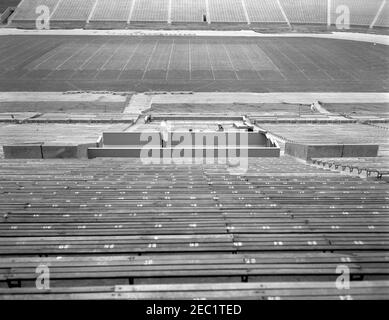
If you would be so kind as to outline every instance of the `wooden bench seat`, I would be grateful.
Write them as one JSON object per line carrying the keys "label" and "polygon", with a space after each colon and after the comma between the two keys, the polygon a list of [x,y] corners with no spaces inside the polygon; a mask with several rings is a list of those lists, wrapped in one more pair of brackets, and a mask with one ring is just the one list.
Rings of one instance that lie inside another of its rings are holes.
{"label": "wooden bench seat", "polygon": [[32,299],[37,300],[60,299],[114,299],[137,300],[141,299],[164,300],[189,299],[187,300],[222,299],[220,300],[233,299],[274,300],[295,300],[299,299],[304,300],[343,300],[388,299],[389,295],[389,281],[367,281],[365,282],[352,282],[349,290],[339,290],[335,287],[333,282],[300,282],[252,283],[199,284],[151,285],[121,286],[91,287],[53,288],[54,289],[40,291],[33,288],[23,289],[0,289],[0,299],[9,300]]}
{"label": "wooden bench seat", "polygon": [[153,278],[186,278],[186,282],[194,278],[214,278],[214,283],[223,277],[237,278],[242,281],[249,281],[258,277],[277,277],[286,279],[295,276],[308,277],[313,275],[317,278],[326,276],[335,280],[339,275],[337,267],[341,265],[349,268],[351,279],[367,276],[389,279],[389,254],[380,252],[340,253],[287,253],[277,254],[273,252],[271,253],[222,254],[210,255],[206,254],[143,256],[59,256],[44,258],[27,257],[3,258],[0,264],[0,282],[20,281],[21,286],[28,281],[33,281],[37,278],[36,267],[41,266],[49,267],[51,281],[61,280],[65,283],[71,284],[86,279],[97,279],[102,281],[106,279],[119,278],[130,279],[131,283]]}
{"label": "wooden bench seat", "polygon": [[[339,265],[349,266],[353,280],[380,280],[388,278],[389,263],[387,255],[389,250],[389,205],[387,185],[382,181],[342,175],[298,162],[288,157],[277,159],[260,159],[250,162],[248,171],[240,175],[230,175],[223,165],[158,165],[146,166],[137,160],[100,159],[89,161],[76,160],[68,162],[61,160],[20,162],[0,161],[0,204],[0,286],[34,286],[36,264],[49,264],[53,289],[64,285],[77,291],[78,286],[118,284],[130,284],[212,282],[299,281],[332,281],[337,278],[336,269]],[[382,292],[380,288],[377,294],[367,291],[366,295],[379,297]],[[112,295],[112,291],[96,293],[106,296]],[[255,290],[249,290],[248,296],[255,296]],[[72,290],[52,295],[58,297]],[[355,297],[363,296],[360,288]],[[9,296],[7,291],[1,291],[0,295]],[[236,294],[225,289],[228,294]]]}

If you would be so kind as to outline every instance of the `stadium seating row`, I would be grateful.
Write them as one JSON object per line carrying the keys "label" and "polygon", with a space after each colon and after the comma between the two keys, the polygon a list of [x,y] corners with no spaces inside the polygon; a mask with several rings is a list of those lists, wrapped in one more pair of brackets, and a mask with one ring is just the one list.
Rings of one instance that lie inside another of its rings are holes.
{"label": "stadium seating row", "polygon": [[173,22],[183,23],[187,22],[230,23],[255,23],[328,24],[328,7],[331,11],[330,17],[332,25],[336,23],[337,16],[342,13],[345,5],[349,10],[351,25],[370,26],[373,22],[377,26],[388,26],[388,3],[382,0],[281,0],[277,1],[271,0],[170,0],[120,0],[114,2],[107,0],[22,0],[13,17],[13,22],[34,21],[37,17],[36,8],[40,5],[45,5],[50,9],[52,22],[74,21],[95,22],[105,22],[109,21],[130,23],[149,22]]}
{"label": "stadium seating row", "polygon": [[[365,280],[351,283],[357,289],[348,291],[349,298],[382,297],[388,290],[384,282],[372,284],[368,281],[388,279],[388,231],[387,188],[384,182],[377,180],[363,180],[301,163],[287,156],[279,158],[266,158],[250,160],[248,171],[240,175],[229,175],[224,165],[143,165],[140,160],[101,159],[89,160],[26,160],[0,161],[0,210],[4,213],[0,218],[0,298],[19,298],[29,294],[38,298],[62,298],[67,294],[82,293],[80,286],[117,286],[104,291],[104,297],[115,296],[115,290],[126,292],[128,297],[146,297],[151,284],[158,284],[164,298],[173,297],[173,291],[188,291],[180,297],[212,297],[213,293],[197,283],[212,282],[213,289],[228,292],[237,297],[287,298],[297,296],[328,296],[338,299],[344,298],[342,292],[335,289],[333,285],[339,264],[350,269],[351,280]],[[49,266],[52,291],[38,293],[35,288],[36,267],[42,265]],[[270,281],[267,286],[275,288],[274,278],[284,290],[278,291],[266,290],[256,294],[243,286],[257,286],[256,281]],[[161,292],[148,292],[149,297],[161,297]],[[322,281],[323,289],[314,282],[304,283],[304,281]],[[178,283],[196,284],[172,288]],[[228,284],[222,282],[235,282],[234,288],[228,289]],[[325,281],[332,281],[332,287],[326,287]]]}

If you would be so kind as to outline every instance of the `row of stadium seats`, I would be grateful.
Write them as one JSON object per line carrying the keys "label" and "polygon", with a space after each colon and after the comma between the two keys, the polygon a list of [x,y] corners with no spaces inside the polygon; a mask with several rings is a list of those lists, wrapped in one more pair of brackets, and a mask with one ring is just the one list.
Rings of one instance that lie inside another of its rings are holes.
{"label": "row of stadium seats", "polygon": [[[333,281],[337,278],[336,269],[340,265],[349,267],[352,279],[367,280],[388,279],[388,262],[388,233],[387,187],[383,181],[346,176],[299,162],[289,157],[256,159],[249,162],[249,171],[240,175],[230,175],[224,165],[144,165],[140,160],[118,159],[74,160],[27,160],[0,161],[0,209],[3,213],[0,218],[0,295],[22,293],[35,288],[36,266],[50,265],[50,282],[53,288],[66,287],[72,293],[75,286],[91,285],[164,284],[212,282],[217,285],[227,280],[232,282],[279,281]],[[373,295],[380,291],[363,291],[359,294]],[[343,292],[334,290],[331,294],[339,297]],[[21,288],[15,289],[4,289],[8,286]]]}
{"label": "row of stadium seats", "polygon": [[328,17],[328,8],[330,3],[331,11],[331,20],[332,24],[336,23],[337,16],[342,12],[336,12],[340,5],[347,6],[350,11],[350,25],[359,25],[370,26],[374,20],[376,26],[389,26],[388,13],[389,8],[387,3],[382,0],[281,0],[277,1],[271,0],[155,0],[119,0],[114,2],[107,0],[22,0],[13,17],[13,22],[34,21],[38,15],[35,11],[38,5],[45,5],[50,9],[52,21],[79,21],[92,22],[107,21],[118,22],[202,22],[207,21],[211,23],[259,23],[326,24]]}

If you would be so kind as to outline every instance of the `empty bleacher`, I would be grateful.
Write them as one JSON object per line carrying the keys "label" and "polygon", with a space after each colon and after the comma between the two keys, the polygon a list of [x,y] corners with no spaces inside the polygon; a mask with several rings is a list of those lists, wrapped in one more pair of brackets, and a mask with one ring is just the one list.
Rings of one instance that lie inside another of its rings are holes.
{"label": "empty bleacher", "polygon": [[340,6],[345,6],[349,8],[350,12],[350,25],[355,26],[369,26],[373,21],[378,11],[381,4],[382,4],[382,0],[332,0],[331,5],[331,9],[332,13],[331,18],[332,24],[336,23],[337,16],[341,14],[343,11],[336,13],[337,8]]}
{"label": "empty bleacher", "polygon": [[389,2],[386,2],[375,24],[376,27],[389,27]]}
{"label": "empty bleacher", "polygon": [[302,24],[326,24],[327,20],[327,0],[279,0],[284,10],[286,15],[291,23]]}
{"label": "empty bleacher", "polygon": [[172,22],[204,22],[202,16],[207,15],[206,2],[205,0],[173,0],[172,3],[171,14]]}
{"label": "empty bleacher", "polygon": [[236,23],[248,23],[246,18],[241,0],[208,0],[209,4],[210,16],[211,22],[218,23],[223,23],[227,22]]}
{"label": "empty bleacher", "polygon": [[51,18],[52,21],[66,22],[67,21],[77,21],[86,22],[90,15],[95,4],[96,4],[96,0],[61,0],[56,10],[52,13]]}
{"label": "empty bleacher", "polygon": [[11,300],[16,299],[31,300],[49,299],[92,299],[96,300],[101,299],[112,299],[137,300],[141,299],[198,300],[224,300],[228,297],[235,300],[311,300],[315,299],[322,300],[386,300],[388,296],[389,281],[365,281],[363,282],[352,282],[347,292],[334,289],[334,282],[260,283],[234,283],[178,285],[137,285],[86,287],[70,288],[56,288],[48,290],[38,290],[31,288],[7,290],[0,290],[0,300],[3,299]]}
{"label": "empty bleacher", "polygon": [[4,12],[7,8],[12,7],[17,7],[21,1],[22,0],[2,0],[0,3],[0,14]]}
{"label": "empty bleacher", "polygon": [[115,0],[114,6],[111,0],[98,0],[97,5],[91,17],[90,21],[122,21],[127,22],[129,18],[132,4],[133,0]]}
{"label": "empty bleacher", "polygon": [[380,156],[382,157],[366,158],[334,158],[316,159],[312,159],[313,163],[324,167],[336,169],[340,171],[344,171],[349,170],[346,172],[352,173],[354,172],[359,174],[363,174],[368,177],[372,176],[381,178],[384,176],[389,176],[389,156]]}
{"label": "empty bleacher", "polygon": [[244,0],[245,2],[250,22],[255,23],[287,23],[281,11],[277,1],[271,0],[258,1],[254,0]]}
{"label": "empty bleacher", "polygon": [[[24,294],[39,298],[83,298],[114,297],[121,290],[125,297],[152,298],[174,298],[174,292],[183,292],[181,298],[210,298],[231,291],[231,297],[271,299],[275,296],[283,299],[302,296],[343,298],[345,292],[329,288],[326,281],[334,281],[338,276],[336,269],[341,263],[350,269],[353,290],[346,292],[350,299],[382,297],[389,292],[387,287],[389,255],[387,186],[384,182],[343,176],[338,173],[303,164],[289,157],[251,160],[246,174],[229,175],[224,165],[143,165],[140,160],[100,159],[91,160],[1,161],[0,172],[0,209],[3,214],[0,218],[0,298],[22,298]],[[40,265],[50,266],[50,291],[44,292],[35,290],[36,268]],[[87,295],[87,286],[115,286],[96,288]],[[255,293],[253,288],[263,286],[270,289]],[[293,291],[302,286],[304,291]],[[186,283],[185,288],[176,283]],[[150,285],[158,284],[158,289]]]}
{"label": "empty bleacher", "polygon": [[389,135],[388,130],[374,126],[359,124],[354,124],[307,124],[303,127],[299,124],[260,124],[260,127],[264,129],[286,141],[297,143],[310,144],[378,144],[380,147],[379,151],[381,155],[387,154],[389,143]]}
{"label": "empty bleacher", "polygon": [[[38,15],[35,11],[37,6],[42,5],[48,6],[52,15],[51,19],[55,26],[72,27],[84,27],[88,21],[97,26],[99,22],[105,22],[99,25],[114,28],[116,22],[149,23],[203,23],[205,16],[208,23],[271,23],[286,24],[288,20],[293,24],[327,24],[327,0],[282,0],[278,1],[268,0],[201,0],[197,1],[191,0],[123,0],[112,2],[105,0],[87,0],[83,1],[75,0],[24,0],[19,5],[12,19],[14,24],[24,26],[23,22],[34,21]],[[350,10],[352,26],[370,26],[383,4],[383,0],[331,0],[331,19],[333,26],[339,14],[335,12],[340,5],[346,5]],[[388,26],[388,4],[386,3],[381,13],[376,21],[375,26]],[[116,24],[118,26],[125,27],[125,25]],[[113,22],[112,26],[108,22]]]}
{"label": "empty bleacher", "polygon": [[163,22],[167,23],[168,19],[168,8],[169,0],[157,0],[153,1],[145,0],[136,0],[135,3],[131,19],[131,22]]}
{"label": "empty bleacher", "polygon": [[59,1],[60,0],[23,0],[15,12],[12,18],[13,23],[14,22],[25,21],[34,21],[38,17],[40,13],[36,14],[36,8],[39,6],[43,5],[48,7],[52,14],[57,5]]}

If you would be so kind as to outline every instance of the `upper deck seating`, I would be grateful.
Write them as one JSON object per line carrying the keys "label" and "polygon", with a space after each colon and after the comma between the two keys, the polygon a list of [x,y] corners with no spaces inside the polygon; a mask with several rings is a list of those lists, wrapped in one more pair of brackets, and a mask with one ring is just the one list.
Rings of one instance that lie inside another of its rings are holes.
{"label": "upper deck seating", "polygon": [[43,5],[48,7],[51,13],[53,12],[59,1],[60,0],[23,0],[18,7],[12,17],[12,21],[30,21],[34,20],[38,17],[40,13],[36,14],[36,10],[39,6]]}
{"label": "upper deck seating", "polygon": [[2,0],[0,3],[0,14],[4,12],[8,7],[17,7],[19,4],[21,0]]}
{"label": "upper deck seating", "polygon": [[133,13],[132,12],[131,22],[168,22],[168,8],[169,0],[157,0],[153,1],[145,0],[136,0]]}
{"label": "upper deck seating", "polygon": [[286,15],[291,23],[303,23],[326,24],[327,20],[327,0],[279,0],[284,10]]}
{"label": "upper deck seating", "polygon": [[389,27],[389,2],[386,2],[375,24],[375,26],[380,27]]}
{"label": "upper deck seating", "polygon": [[96,7],[90,20],[91,21],[123,21],[127,22],[128,21],[133,0],[115,0],[113,5],[112,0],[99,0]]}
{"label": "upper deck seating", "polygon": [[238,22],[247,23],[247,21],[243,8],[241,0],[209,0],[209,6],[211,22]]}
{"label": "upper deck seating", "polygon": [[244,0],[246,5],[247,11],[251,22],[255,22],[266,23],[266,22],[273,23],[287,23],[281,11],[277,1],[269,0],[258,1],[254,0]]}
{"label": "upper deck seating", "polygon": [[350,24],[352,25],[369,26],[372,22],[378,11],[381,4],[382,4],[382,0],[368,0],[370,1],[362,0],[332,0],[331,6],[332,16],[331,18],[332,24],[335,24],[337,16],[336,9],[340,6],[347,6],[350,11]]}
{"label": "upper deck seating", "polygon": [[94,5],[96,4],[96,0],[62,0],[59,4],[57,8],[52,15],[51,18],[52,21],[84,21],[86,22],[93,9]]}
{"label": "upper deck seating", "polygon": [[207,14],[206,4],[205,0],[172,0],[172,22],[203,22],[203,16]]}

